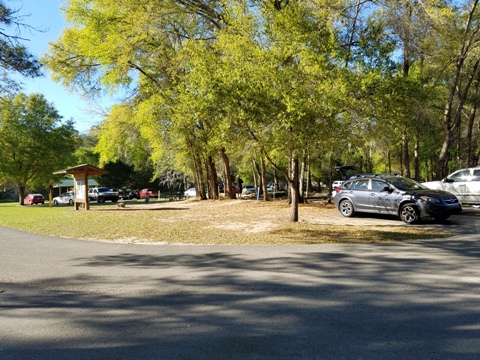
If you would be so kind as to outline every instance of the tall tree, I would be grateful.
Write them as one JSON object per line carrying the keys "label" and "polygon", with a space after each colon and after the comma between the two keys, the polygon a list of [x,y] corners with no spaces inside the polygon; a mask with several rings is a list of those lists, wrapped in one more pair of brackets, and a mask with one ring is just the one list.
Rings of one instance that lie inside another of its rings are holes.
{"label": "tall tree", "polygon": [[480,39],[480,24],[479,17],[480,15],[479,0],[471,0],[460,14],[462,15],[460,25],[461,26],[453,31],[452,44],[456,44],[456,51],[452,60],[451,73],[451,77],[449,81],[447,97],[444,110],[443,123],[444,138],[438,161],[437,173],[437,177],[442,178],[447,175],[447,166],[450,159],[451,146],[455,136],[456,132],[461,125],[461,121],[465,107],[470,96],[470,91],[474,82],[478,77],[478,73],[480,64],[480,53],[479,49]]}
{"label": "tall tree", "polygon": [[23,205],[26,187],[34,182],[48,186],[53,178],[53,172],[72,164],[76,141],[77,133],[71,120],[61,123],[61,117],[57,111],[42,95],[36,94],[29,95],[20,94],[15,97],[10,96],[0,103],[0,152],[2,156],[0,160],[0,172],[2,176],[12,181],[19,187],[20,199],[20,204]]}

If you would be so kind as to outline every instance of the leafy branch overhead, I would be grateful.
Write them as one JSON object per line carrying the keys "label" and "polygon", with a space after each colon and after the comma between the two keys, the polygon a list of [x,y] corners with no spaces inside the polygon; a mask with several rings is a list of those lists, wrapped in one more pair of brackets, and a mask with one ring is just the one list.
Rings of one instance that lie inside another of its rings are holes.
{"label": "leafy branch overhead", "polygon": [[31,27],[23,22],[23,17],[18,15],[16,11],[6,7],[4,3],[0,1],[0,67],[4,70],[0,75],[0,84],[1,92],[8,93],[15,93],[20,87],[17,81],[11,79],[10,73],[15,72],[27,77],[37,77],[41,75],[40,64],[36,58],[30,54],[26,48],[21,42],[25,40],[20,34],[19,29],[23,27],[31,29]]}

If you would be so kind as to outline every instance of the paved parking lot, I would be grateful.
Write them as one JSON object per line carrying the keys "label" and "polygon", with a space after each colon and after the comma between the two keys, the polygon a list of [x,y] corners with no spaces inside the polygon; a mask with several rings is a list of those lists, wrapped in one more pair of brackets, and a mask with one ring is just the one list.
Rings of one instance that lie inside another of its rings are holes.
{"label": "paved parking lot", "polygon": [[[447,239],[383,244],[291,246],[167,246],[98,243],[40,236],[0,227],[0,359],[295,359],[478,359],[480,355],[480,212],[472,208],[445,224],[426,223],[422,226],[450,228],[456,235]],[[401,221],[374,219],[380,221],[404,225]],[[359,217],[354,220],[363,223],[371,219]]]}

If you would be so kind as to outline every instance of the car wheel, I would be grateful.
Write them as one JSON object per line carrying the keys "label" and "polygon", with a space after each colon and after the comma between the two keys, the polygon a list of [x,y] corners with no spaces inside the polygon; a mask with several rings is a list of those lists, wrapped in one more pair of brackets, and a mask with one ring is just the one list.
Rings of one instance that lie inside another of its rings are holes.
{"label": "car wheel", "polygon": [[74,203],[73,199],[70,199],[69,201],[69,205],[73,205]]}
{"label": "car wheel", "polygon": [[105,200],[102,198],[98,198],[97,202],[99,203],[103,203]]}
{"label": "car wheel", "polygon": [[352,202],[349,200],[342,200],[339,205],[339,209],[342,215],[346,217],[351,217],[355,214],[354,209]]}
{"label": "car wheel", "polygon": [[57,200],[53,200],[53,205],[58,205],[58,201]]}
{"label": "car wheel", "polygon": [[400,212],[400,216],[401,220],[408,224],[413,224],[419,221],[419,211],[417,206],[411,203],[407,203],[402,206]]}

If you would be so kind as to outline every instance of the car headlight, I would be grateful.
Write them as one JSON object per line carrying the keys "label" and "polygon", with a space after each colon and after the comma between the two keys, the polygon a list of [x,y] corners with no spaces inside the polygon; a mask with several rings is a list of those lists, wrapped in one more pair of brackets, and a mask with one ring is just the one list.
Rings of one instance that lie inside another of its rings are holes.
{"label": "car headlight", "polygon": [[421,198],[423,201],[435,204],[438,204],[442,202],[439,199],[433,198],[426,196],[422,196]]}

